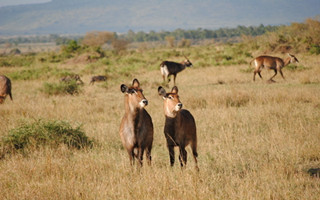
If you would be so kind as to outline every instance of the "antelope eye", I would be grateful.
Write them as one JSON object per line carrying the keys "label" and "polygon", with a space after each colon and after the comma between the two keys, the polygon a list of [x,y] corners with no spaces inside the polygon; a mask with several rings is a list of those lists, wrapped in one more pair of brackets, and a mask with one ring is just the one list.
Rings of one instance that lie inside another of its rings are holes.
{"label": "antelope eye", "polygon": [[171,101],[173,98],[172,96],[168,96],[168,97]]}
{"label": "antelope eye", "polygon": [[136,94],[137,93],[134,89],[130,89],[129,92],[131,94]]}

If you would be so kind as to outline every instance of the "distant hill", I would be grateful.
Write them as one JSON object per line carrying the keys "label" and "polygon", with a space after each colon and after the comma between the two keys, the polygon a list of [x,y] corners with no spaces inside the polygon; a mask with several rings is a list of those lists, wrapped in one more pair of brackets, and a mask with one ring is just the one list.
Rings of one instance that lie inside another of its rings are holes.
{"label": "distant hill", "polygon": [[94,30],[104,30],[116,32],[127,32],[128,30],[139,31],[147,31],[174,30],[178,28],[187,29],[205,28],[208,29],[217,29],[223,27],[235,27],[239,25],[249,26],[262,24],[269,25],[288,24],[292,22],[301,22],[308,17],[313,17],[320,14],[320,4],[319,0],[259,0],[230,0],[226,1],[214,0],[200,0],[198,1],[190,0],[119,0],[115,1],[107,0],[54,0],[47,3],[29,5],[9,6],[0,8],[0,35],[50,34],[82,34]]}

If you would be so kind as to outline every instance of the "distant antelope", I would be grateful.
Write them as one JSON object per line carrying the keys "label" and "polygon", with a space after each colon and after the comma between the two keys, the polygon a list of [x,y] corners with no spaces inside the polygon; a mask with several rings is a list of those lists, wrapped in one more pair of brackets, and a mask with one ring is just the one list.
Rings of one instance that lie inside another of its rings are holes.
{"label": "distant antelope", "polygon": [[107,80],[107,77],[105,76],[100,75],[98,76],[94,76],[91,78],[90,85],[93,85],[95,81],[96,82],[105,81]]}
{"label": "distant antelope", "polygon": [[179,99],[178,93],[178,89],[175,85],[172,89],[170,93],[166,93],[165,89],[161,85],[158,89],[158,94],[163,98],[164,102],[165,123],[164,132],[166,139],[169,152],[171,166],[174,166],[175,158],[174,147],[178,145],[180,152],[179,158],[181,167],[185,166],[187,162],[187,152],[185,149],[186,146],[191,145],[191,147],[196,167],[198,170],[197,161],[197,155],[198,157],[197,148],[197,139],[196,126],[194,118],[188,110],[182,109],[182,104]]}
{"label": "distant antelope", "polygon": [[170,61],[164,61],[160,64],[160,68],[164,83],[167,76],[168,82],[169,84],[170,80],[169,76],[172,75],[174,76],[174,84],[175,86],[175,82],[177,74],[178,73],[185,69],[186,67],[190,67],[193,65],[187,57],[184,57],[187,59],[179,63],[178,63]]}
{"label": "distant antelope", "polygon": [[0,104],[2,104],[5,100],[7,95],[9,95],[10,99],[13,100],[11,92],[11,82],[9,78],[3,75],[0,75]]}
{"label": "distant antelope", "polygon": [[251,66],[253,61],[255,69],[254,72],[253,81],[255,81],[255,76],[257,72],[260,77],[262,80],[261,72],[264,67],[274,70],[275,74],[268,80],[273,81],[272,79],[277,75],[277,71],[279,71],[283,79],[285,79],[282,72],[282,68],[290,63],[294,63],[299,62],[297,58],[295,56],[288,53],[288,55],[289,57],[284,60],[280,59],[282,58],[267,56],[260,56],[256,58],[250,62],[250,64]]}
{"label": "distant antelope", "polygon": [[129,155],[131,166],[134,162],[134,159],[137,158],[141,166],[142,164],[144,150],[146,150],[146,157],[148,161],[148,164],[151,164],[151,152],[153,140],[153,125],[152,120],[150,116],[144,107],[148,105],[148,101],[145,98],[140,87],[140,82],[136,79],[134,79],[132,85],[128,87],[124,84],[121,85],[121,90],[125,95],[125,113],[122,119],[120,127],[120,136],[124,147],[127,151]]}
{"label": "distant antelope", "polygon": [[73,74],[75,75],[69,75],[61,78],[60,81],[68,83],[72,81],[78,82],[76,81],[79,81],[82,85],[83,83],[83,82],[78,74]]}

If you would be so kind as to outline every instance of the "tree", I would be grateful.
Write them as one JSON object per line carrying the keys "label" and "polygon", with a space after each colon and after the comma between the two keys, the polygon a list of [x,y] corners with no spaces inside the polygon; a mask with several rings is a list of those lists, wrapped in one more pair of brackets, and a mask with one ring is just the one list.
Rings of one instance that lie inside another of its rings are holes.
{"label": "tree", "polygon": [[166,40],[169,47],[174,47],[174,43],[175,39],[173,36],[166,36],[165,39]]}
{"label": "tree", "polygon": [[121,52],[122,51],[126,51],[127,48],[129,43],[127,40],[121,39],[114,39],[112,42],[112,46],[117,53]]}
{"label": "tree", "polygon": [[104,44],[110,42],[111,42],[114,40],[115,36],[113,32],[103,31],[94,31],[90,32],[87,32],[82,41],[82,44],[85,45],[93,47],[100,47]]}

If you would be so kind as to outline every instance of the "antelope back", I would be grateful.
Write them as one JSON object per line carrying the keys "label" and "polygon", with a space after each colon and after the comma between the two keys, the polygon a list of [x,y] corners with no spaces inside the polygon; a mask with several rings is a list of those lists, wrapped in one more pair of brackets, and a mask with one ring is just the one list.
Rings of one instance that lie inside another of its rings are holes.
{"label": "antelope back", "polygon": [[165,89],[164,88],[160,86],[158,89],[158,94],[163,98],[164,102],[164,111],[166,116],[173,118],[176,116],[177,112],[181,110],[183,105],[182,104],[180,101],[178,93],[178,89],[175,85],[172,89],[170,93],[166,93]]}

